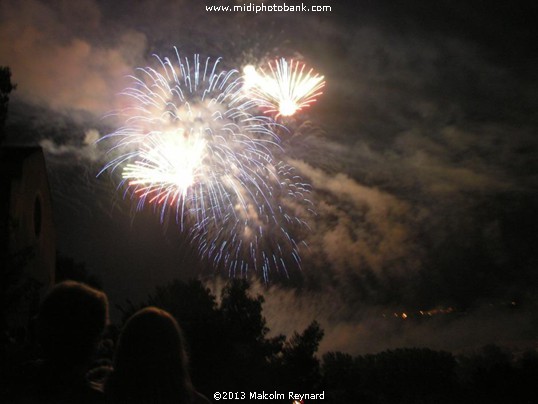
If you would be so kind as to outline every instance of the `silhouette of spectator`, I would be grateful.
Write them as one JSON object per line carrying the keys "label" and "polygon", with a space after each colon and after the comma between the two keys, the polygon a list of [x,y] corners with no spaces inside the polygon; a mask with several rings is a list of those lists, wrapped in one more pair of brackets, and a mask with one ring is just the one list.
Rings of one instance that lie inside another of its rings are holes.
{"label": "silhouette of spectator", "polygon": [[86,375],[102,333],[108,321],[108,300],[105,294],[84,284],[72,281],[66,281],[56,285],[44,299],[37,317],[37,340],[42,352],[42,359],[22,367],[19,401],[26,403],[104,403],[103,391],[88,381]]}
{"label": "silhouette of spectator", "polygon": [[188,360],[181,330],[177,322],[172,315],[165,311],[154,307],[147,307],[134,314],[127,322],[120,335],[115,356],[114,369],[105,385],[105,393],[111,402],[115,404],[152,404],[179,403],[206,404],[210,401],[196,391],[192,385],[188,369]]}

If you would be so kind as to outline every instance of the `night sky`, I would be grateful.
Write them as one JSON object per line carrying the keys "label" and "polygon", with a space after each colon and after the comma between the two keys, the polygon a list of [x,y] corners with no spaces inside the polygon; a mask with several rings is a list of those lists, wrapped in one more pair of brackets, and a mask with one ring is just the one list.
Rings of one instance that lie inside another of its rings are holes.
{"label": "night sky", "polygon": [[0,66],[10,66],[17,89],[12,93],[7,127],[9,144],[42,144],[46,154],[54,207],[58,251],[80,262],[101,279],[113,303],[141,299],[156,286],[175,278],[199,276],[216,291],[227,277],[199,260],[194,246],[185,239],[173,222],[164,227],[151,209],[135,213],[133,203],[115,188],[117,183],[112,176],[95,177],[106,161],[106,146],[94,142],[122,124],[106,114],[122,106],[121,92],[136,67],[155,65],[153,54],[172,56],[175,45],[183,56],[223,57],[223,68],[240,68],[279,57],[298,58],[325,76],[326,85],[316,104],[286,122],[289,130],[281,136],[285,159],[311,186],[316,215],[308,218],[310,230],[303,235],[309,248],[302,251],[302,271],[293,271],[289,280],[276,274],[267,286],[255,279],[252,290],[265,296],[264,312],[272,332],[289,334],[318,319],[325,331],[320,351],[337,350],[358,354],[405,346],[418,346],[459,351],[496,343],[519,349],[538,345],[538,180],[538,95],[535,5],[521,2],[415,1],[398,2],[318,0],[316,4],[332,6],[330,13],[209,13],[204,6],[235,3],[221,0],[65,1],[3,0],[0,6]]}

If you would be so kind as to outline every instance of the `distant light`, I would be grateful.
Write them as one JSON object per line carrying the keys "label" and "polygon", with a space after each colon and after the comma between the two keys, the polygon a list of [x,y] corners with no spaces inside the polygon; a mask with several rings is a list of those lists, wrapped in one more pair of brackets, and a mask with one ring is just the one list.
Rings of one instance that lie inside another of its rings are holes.
{"label": "distant light", "polygon": [[406,312],[402,313],[401,317],[404,319],[408,319],[406,318],[408,317],[406,313],[404,313]]}

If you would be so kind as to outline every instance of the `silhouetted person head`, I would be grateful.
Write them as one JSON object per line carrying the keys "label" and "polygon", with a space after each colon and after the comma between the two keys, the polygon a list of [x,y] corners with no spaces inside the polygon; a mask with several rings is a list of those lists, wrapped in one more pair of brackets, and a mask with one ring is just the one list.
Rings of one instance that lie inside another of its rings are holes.
{"label": "silhouetted person head", "polygon": [[198,395],[193,389],[188,371],[188,363],[184,340],[181,330],[176,320],[166,311],[153,307],[148,307],[137,312],[126,323],[120,335],[115,356],[114,370],[105,387],[105,392],[114,403],[123,404],[142,403],[146,404],[159,403],[191,403]]}
{"label": "silhouetted person head", "polygon": [[101,388],[88,380],[86,376],[98,343],[108,320],[108,300],[104,293],[83,284],[72,281],[66,281],[56,285],[46,296],[40,308],[37,318],[37,338],[43,354],[42,359],[23,364],[17,373],[17,380],[12,389],[12,394],[19,403],[44,404],[99,404],[104,403],[105,398]]}
{"label": "silhouetted person head", "polygon": [[58,284],[48,293],[41,306],[37,319],[37,333],[38,341],[42,349],[45,360],[67,367],[88,364],[93,354],[108,320],[108,300],[104,293],[79,282],[71,281],[66,281]]}

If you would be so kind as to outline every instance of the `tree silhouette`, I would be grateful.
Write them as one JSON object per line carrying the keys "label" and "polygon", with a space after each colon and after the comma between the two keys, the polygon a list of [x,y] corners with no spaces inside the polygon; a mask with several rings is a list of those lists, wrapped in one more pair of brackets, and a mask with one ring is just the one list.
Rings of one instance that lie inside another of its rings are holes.
{"label": "tree silhouette", "polygon": [[513,387],[513,395],[515,399],[514,402],[529,403],[536,399],[535,387],[536,379],[536,375],[538,375],[538,352],[535,350],[530,350],[522,354],[515,364],[515,370],[516,376],[514,379],[516,383]]}
{"label": "tree silhouette", "polygon": [[223,333],[222,319],[218,311],[215,297],[199,280],[191,280],[187,282],[176,280],[162,287],[157,287],[155,292],[148,297],[147,305],[157,306],[170,312],[178,321],[186,337],[191,364],[191,374],[194,384],[200,389],[208,393],[204,386],[212,387],[212,381],[220,379],[218,373],[221,369],[221,365],[218,361],[220,350],[224,349],[223,342],[220,337]]}
{"label": "tree silhouette", "polygon": [[224,339],[228,345],[225,353],[227,366],[233,363],[233,367],[228,370],[229,374],[227,383],[237,389],[248,388],[252,389],[261,388],[272,388],[276,375],[273,371],[276,358],[281,349],[284,338],[280,336],[273,338],[267,338],[268,329],[266,325],[266,321],[262,314],[263,297],[259,295],[255,297],[248,295],[249,285],[248,281],[239,279],[230,281],[223,289],[220,309],[225,327],[224,332]]}
{"label": "tree silhouette", "polygon": [[250,343],[263,340],[268,331],[265,319],[262,315],[262,305],[264,301],[263,296],[252,297],[248,296],[248,291],[249,285],[248,281],[240,279],[241,280],[233,280],[224,288],[221,306],[220,308],[225,319],[230,327],[231,337],[239,343]]}
{"label": "tree silhouette", "polygon": [[248,295],[249,282],[236,280],[230,282],[222,289],[222,304],[217,305],[215,296],[199,280],[182,281],[176,280],[166,285],[156,288],[155,292],[149,295],[148,300],[139,306],[127,301],[127,307],[121,308],[125,320],[140,308],[149,305],[156,306],[168,311],[177,319],[185,334],[191,360],[191,375],[194,383],[200,391],[209,394],[219,390],[228,389],[238,390],[269,384],[273,376],[272,365],[282,346],[283,337],[265,338],[268,331],[262,312],[262,296],[252,297]]}
{"label": "tree silhouette", "polygon": [[263,314],[263,296],[251,295],[249,282],[245,280],[231,280],[222,288],[220,305],[212,293],[199,280],[185,282],[176,281],[156,289],[142,306],[129,305],[131,313],[146,305],[155,305],[172,313],[183,327],[190,349],[192,381],[200,391],[210,396],[216,391],[266,391],[325,392],[326,403],[356,402],[365,404],[428,403],[446,404],[483,402],[498,403],[530,403],[538,367],[538,354],[530,352],[516,359],[506,350],[489,345],[474,355],[455,358],[451,353],[423,348],[403,348],[354,357],[348,354],[333,352],[324,355],[321,362],[316,355],[324,332],[315,320],[303,332],[296,332],[288,339],[282,335],[270,338],[270,332]]}
{"label": "tree silhouette", "polygon": [[456,360],[451,353],[440,351],[435,351],[424,348],[406,348],[382,352],[376,356],[375,364],[378,377],[379,389],[389,402],[414,403],[448,402],[454,390]]}
{"label": "tree silhouette", "polygon": [[[538,354],[533,350],[516,357],[508,350],[495,346],[487,346],[473,355],[454,357],[451,353],[421,348],[403,348],[354,357],[340,352],[331,352],[324,355],[321,362],[316,355],[324,332],[315,320],[302,332],[296,332],[288,339],[282,335],[270,338],[270,332],[263,314],[263,296],[251,296],[249,283],[244,280],[231,280],[222,289],[220,302],[199,280],[183,281],[177,280],[155,289],[142,304],[129,303],[122,309],[125,319],[142,307],[152,305],[163,308],[176,317],[185,334],[189,349],[193,382],[199,391],[209,396],[218,391],[234,391],[325,392],[325,403],[345,402],[369,404],[414,403],[458,404],[479,402],[525,404],[535,401],[534,385],[538,371]],[[11,370],[23,358],[28,358],[28,352],[21,352],[0,363],[2,380],[9,380]],[[75,261],[67,259],[69,266],[77,268]],[[110,357],[113,349],[111,344],[105,356]],[[104,376],[93,374],[97,381]]]}
{"label": "tree silhouette", "polygon": [[282,352],[282,371],[286,378],[283,383],[287,385],[290,390],[299,391],[314,391],[319,387],[321,379],[320,366],[319,359],[315,356],[324,333],[319,324],[314,320],[301,334],[295,333],[285,345]]}
{"label": "tree silhouette", "polygon": [[324,355],[322,368],[323,386],[331,402],[391,403],[451,403],[462,402],[458,387],[455,370],[457,365],[454,357],[448,352],[442,352],[421,348],[407,348],[386,351],[373,355],[358,356],[354,358],[342,353],[334,352]]}
{"label": "tree silhouette", "polygon": [[513,387],[516,382],[517,378],[513,368],[513,356],[511,352],[495,345],[487,345],[478,353],[465,358],[461,358],[460,362],[465,381],[469,390],[469,397],[476,402],[503,403],[510,402],[514,402],[514,394]]}
{"label": "tree silhouette", "polygon": [[323,356],[322,375],[322,384],[327,393],[327,398],[334,402],[348,402],[367,403],[371,402],[367,394],[369,389],[365,388],[367,384],[364,379],[365,377],[364,372],[361,373],[357,361],[351,355],[339,352],[329,352]]}

